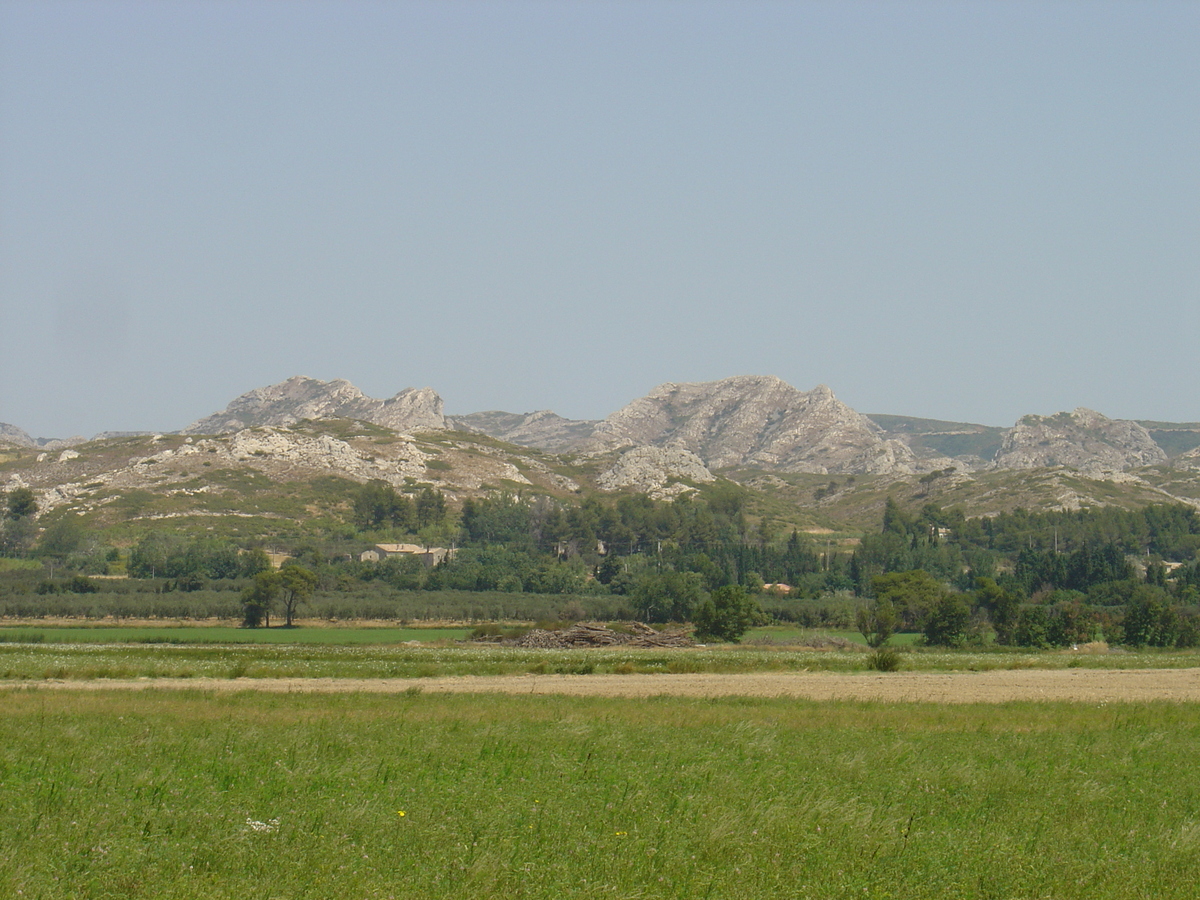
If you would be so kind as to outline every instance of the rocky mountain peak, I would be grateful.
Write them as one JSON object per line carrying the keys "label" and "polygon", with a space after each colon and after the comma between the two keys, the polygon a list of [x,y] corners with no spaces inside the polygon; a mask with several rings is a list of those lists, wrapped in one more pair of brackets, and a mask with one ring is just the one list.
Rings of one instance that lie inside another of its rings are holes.
{"label": "rocky mountain peak", "polygon": [[1051,416],[1026,415],[1006,434],[994,462],[995,468],[1029,468],[1065,466],[1091,471],[1119,470],[1159,464],[1167,461],[1167,455],[1143,426],[1129,420],[1113,420],[1093,410],[1080,407],[1071,412],[1061,412]]}
{"label": "rocky mountain peak", "polygon": [[35,447],[39,445],[36,440],[26,432],[16,426],[5,423],[0,423],[0,443],[23,447]]}
{"label": "rocky mountain peak", "polygon": [[50,451],[74,446],[86,442],[87,438],[77,435],[63,439],[34,438],[21,428],[7,423],[0,423],[0,445],[5,445],[26,448],[38,448]]}
{"label": "rocky mountain peak", "polygon": [[680,447],[697,455],[708,467],[748,466],[797,472],[916,472],[918,464],[913,452],[902,442],[883,440],[878,426],[837,399],[826,385],[805,393],[774,376],[739,376],[713,382],[664,384],[605,419],[597,426],[594,439],[597,447],[644,446]]}
{"label": "rocky mountain peak", "polygon": [[296,376],[277,384],[253,390],[235,399],[222,411],[195,422],[182,431],[187,434],[224,434],[255,426],[286,426],[305,419],[350,418],[370,422],[399,431],[441,430],[446,427],[441,397],[430,388],[408,388],[385,400],[370,398],[348,381],[341,379],[326,382],[306,377]]}

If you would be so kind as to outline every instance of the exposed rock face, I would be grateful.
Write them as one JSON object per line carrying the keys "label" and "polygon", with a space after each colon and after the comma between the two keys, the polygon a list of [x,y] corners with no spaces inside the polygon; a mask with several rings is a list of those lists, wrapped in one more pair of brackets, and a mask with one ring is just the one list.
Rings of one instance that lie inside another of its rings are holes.
{"label": "exposed rock face", "polygon": [[696,454],[709,467],[746,466],[795,472],[832,473],[911,473],[923,468],[905,443],[883,439],[879,427],[838,400],[826,385],[805,393],[772,376],[741,376],[708,383],[667,383],[608,417],[597,426],[594,441],[597,447],[634,445],[679,446]]}
{"label": "exposed rock face", "polygon": [[623,454],[612,467],[598,478],[597,485],[601,490],[610,491],[631,489],[648,494],[656,499],[664,499],[692,489],[678,481],[684,479],[699,483],[707,483],[716,479],[695,454],[681,448],[637,447]]}
{"label": "exposed rock face", "polygon": [[23,430],[13,425],[5,423],[0,423],[0,443],[32,448],[37,447],[38,443],[27,433]]}
{"label": "exposed rock face", "polygon": [[1195,470],[1200,470],[1200,446],[1184,453],[1175,459],[1175,464],[1177,467]]}
{"label": "exposed rock face", "polygon": [[[389,458],[381,455],[369,457],[347,442],[324,434],[309,436],[277,431],[272,427],[259,432],[241,431],[234,434],[227,443],[200,442],[174,451],[177,455],[195,454],[213,449],[233,460],[254,461],[262,471],[292,473],[301,469],[317,472],[334,472],[360,480],[379,479],[395,483],[406,476],[413,478],[423,477],[428,456],[406,442],[398,444]],[[155,462],[173,452],[168,450],[156,455]]]}
{"label": "exposed rock face", "polygon": [[1167,455],[1157,444],[1146,429],[1135,422],[1110,419],[1097,412],[1082,407],[1068,413],[1062,412],[1050,417],[1024,416],[1005,436],[994,463],[995,468],[1030,468],[1066,466],[1090,472],[1112,471],[1159,464],[1167,461]]}
{"label": "exposed rock face", "polygon": [[31,448],[39,448],[47,450],[58,450],[84,443],[88,440],[81,436],[74,436],[64,439],[34,438],[18,427],[0,422],[0,444]]}
{"label": "exposed rock face", "polygon": [[565,452],[582,446],[592,435],[598,422],[586,420],[570,420],[547,410],[524,414],[517,414],[498,411],[483,412],[447,419],[449,427],[460,430],[482,433],[510,443],[555,452]]}
{"label": "exposed rock face", "polygon": [[297,376],[282,383],[250,391],[231,402],[224,411],[197,421],[182,431],[188,434],[223,434],[254,426],[286,426],[305,419],[348,418],[371,422],[401,432],[440,430],[446,428],[442,399],[431,388],[405,389],[386,401],[368,397],[348,381],[340,379],[328,382]]}

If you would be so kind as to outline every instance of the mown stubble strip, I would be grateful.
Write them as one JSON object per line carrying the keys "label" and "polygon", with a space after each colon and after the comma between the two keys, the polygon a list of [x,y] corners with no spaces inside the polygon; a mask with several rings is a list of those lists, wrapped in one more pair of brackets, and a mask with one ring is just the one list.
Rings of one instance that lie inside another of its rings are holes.
{"label": "mown stubble strip", "polygon": [[820,673],[466,676],[400,679],[289,678],[265,679],[160,678],[156,679],[13,682],[9,687],[25,689],[97,690],[183,689],[220,692],[249,691],[312,693],[402,693],[416,690],[432,693],[491,693],[643,698],[656,696],[711,697],[739,696],[778,697],[817,700],[866,700],[890,702],[995,703],[1030,700],[1099,702],[1116,701],[1151,701],[1200,702],[1200,668],[1178,669],[1112,670],[1082,669],[1054,670],[995,670],[986,672],[861,674]]}

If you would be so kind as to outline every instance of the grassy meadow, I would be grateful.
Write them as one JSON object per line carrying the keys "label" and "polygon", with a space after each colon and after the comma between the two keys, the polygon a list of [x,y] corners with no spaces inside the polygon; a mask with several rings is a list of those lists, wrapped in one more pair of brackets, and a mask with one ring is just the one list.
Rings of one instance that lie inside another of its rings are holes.
{"label": "grassy meadow", "polygon": [[[867,648],[824,649],[723,645],[685,649],[611,648],[554,650],[440,642],[431,645],[301,642],[251,644],[174,640],[124,643],[107,641],[60,642],[51,638],[5,639],[0,632],[0,681],[160,678],[412,678],[472,675],[555,674],[659,674],[785,672],[869,672]],[[901,648],[902,671],[978,671],[1037,668],[1188,668],[1200,666],[1200,650],[1085,653],[1057,651],[952,651],[927,648]]]}
{"label": "grassy meadow", "polygon": [[1200,713],[1190,705],[1018,703],[986,707],[915,704],[823,703],[776,699],[650,700],[402,694],[317,696],[159,691],[46,692],[10,687],[0,693],[0,895],[27,898],[614,898],[1192,898],[1200,875],[1200,786],[1191,775],[1200,734]]}
{"label": "grassy meadow", "polygon": [[[684,649],[533,650],[457,643],[466,629],[318,628],[256,630],[191,627],[12,625],[0,632],[0,896],[54,900],[138,898],[636,898],[1191,898],[1200,875],[1200,784],[1191,776],[1200,735],[1200,704],[1020,702],[989,706],[751,699],[617,699],[421,693],[420,682],[397,694],[285,694],[191,690],[31,690],[21,685],[47,679],[308,677],[405,678],[463,674],[867,671],[865,647],[823,649],[788,644],[800,636],[773,630],[762,644]],[[905,645],[902,668],[928,671],[1076,667],[1191,667],[1200,664],[1198,651],[1103,652],[940,651]]]}
{"label": "grassy meadow", "polygon": [[[156,678],[411,678],[474,675],[555,674],[670,674],[828,671],[868,672],[868,649],[859,633],[809,630],[784,625],[752,629],[743,643],[672,649],[609,647],[564,650],[528,649],[469,641],[469,626],[424,627],[329,625],[248,629],[210,623],[126,624],[117,621],[100,623],[13,623],[0,628],[0,681]],[[902,634],[892,641],[900,653],[902,671],[979,671],[1034,668],[1200,668],[1200,649],[1177,650],[1106,648],[1099,652],[1002,648],[955,650],[919,646],[916,635]]]}

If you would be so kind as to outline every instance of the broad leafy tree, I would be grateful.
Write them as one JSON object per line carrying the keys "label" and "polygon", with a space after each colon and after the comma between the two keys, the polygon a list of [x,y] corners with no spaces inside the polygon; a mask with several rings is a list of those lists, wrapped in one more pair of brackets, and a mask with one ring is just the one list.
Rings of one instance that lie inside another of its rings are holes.
{"label": "broad leafy tree", "polygon": [[924,635],[926,642],[931,645],[951,647],[960,647],[965,643],[971,619],[970,609],[961,595],[946,593],[930,608],[925,618]]}
{"label": "broad leafy tree", "polygon": [[745,589],[738,585],[728,585],[718,588],[698,604],[692,620],[696,628],[697,636],[702,639],[714,639],[732,642],[738,642],[748,629],[762,621],[763,615],[760,605]]}
{"label": "broad leafy tree", "polygon": [[243,627],[270,626],[270,615],[282,591],[282,582],[278,572],[269,570],[258,573],[254,578],[252,584],[242,591],[241,600],[243,611]]}
{"label": "broad leafy tree", "polygon": [[1179,628],[1178,615],[1170,603],[1170,597],[1164,590],[1152,585],[1138,585],[1134,589],[1125,610],[1124,621],[1124,643],[1131,646],[1174,647]]}
{"label": "broad leafy tree", "polygon": [[313,594],[319,582],[318,575],[311,570],[293,563],[286,563],[278,572],[280,587],[280,596],[286,627],[292,627],[299,605]]}
{"label": "broad leafy tree", "polygon": [[919,628],[928,613],[949,593],[945,585],[928,572],[919,569],[876,576],[872,579],[872,588],[876,598],[889,600],[893,604],[899,621],[897,628],[912,630]]}
{"label": "broad leafy tree", "polygon": [[689,621],[703,597],[701,577],[696,573],[665,570],[647,570],[640,574],[630,594],[633,606],[643,620],[649,622]]}
{"label": "broad leafy tree", "polygon": [[1012,644],[1020,610],[1020,598],[1011,592],[1000,587],[993,578],[986,577],[976,578],[975,589],[975,603],[986,612],[996,633],[996,642],[1003,645]]}

